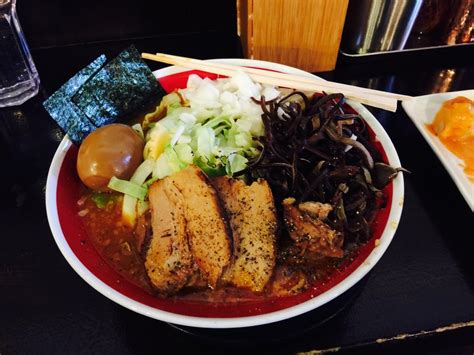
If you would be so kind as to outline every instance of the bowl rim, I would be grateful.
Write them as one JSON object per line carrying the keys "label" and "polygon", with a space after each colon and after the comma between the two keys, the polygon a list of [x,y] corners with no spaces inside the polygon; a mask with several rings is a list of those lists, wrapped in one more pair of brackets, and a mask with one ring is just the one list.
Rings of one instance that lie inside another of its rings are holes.
{"label": "bowl rim", "polygon": [[[145,305],[128,297],[113,289],[98,278],[82,264],[67,242],[60,225],[56,201],[58,178],[61,166],[72,143],[66,135],[58,146],[51,163],[46,182],[45,202],[48,221],[56,244],[71,267],[91,286],[106,297],[126,308],[143,315],[159,320],[185,326],[204,328],[237,328],[263,325],[276,322],[295,317],[315,309],[325,304],[339,296],[360,281],[375,265],[386,251],[392,240],[401,217],[404,199],[404,182],[403,175],[399,174],[393,181],[393,195],[391,207],[387,222],[381,235],[378,243],[363,262],[356,269],[340,282],[328,290],[308,300],[281,310],[263,314],[243,317],[221,318],[210,318],[191,316],[173,313]],[[389,163],[394,166],[400,166],[400,161],[394,145],[385,130],[369,110],[359,103],[348,101],[351,106],[366,120],[374,132],[377,140],[381,142]],[[208,61],[244,66],[251,66],[301,75],[312,78],[322,79],[305,71],[284,65],[265,61],[245,59],[213,59]],[[154,75],[158,78],[190,70],[182,67],[171,66],[155,71]]]}

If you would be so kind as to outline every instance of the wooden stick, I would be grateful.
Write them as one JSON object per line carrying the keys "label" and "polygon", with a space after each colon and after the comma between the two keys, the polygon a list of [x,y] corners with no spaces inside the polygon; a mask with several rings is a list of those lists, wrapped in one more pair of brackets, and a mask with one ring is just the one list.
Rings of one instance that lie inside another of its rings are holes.
{"label": "wooden stick", "polygon": [[[311,78],[299,75],[290,74],[265,70],[248,67],[237,67],[248,74],[256,74],[306,83],[329,87],[340,90],[344,90],[345,89],[351,91],[358,90],[365,92],[402,101],[411,100],[412,96],[405,95],[383,91],[366,88],[357,87],[352,85],[343,84],[324,80],[316,78]],[[221,63],[211,62],[206,62],[191,58],[172,55],[161,53],[156,53],[156,56],[165,59],[167,58],[179,61],[193,63],[209,63],[213,66],[232,70],[236,70],[236,66]]]}
{"label": "wooden stick", "polygon": [[[264,74],[247,73],[254,81],[265,84],[284,87],[306,91],[323,91],[331,93],[341,92],[348,98],[370,106],[381,108],[395,113],[397,107],[397,99],[386,97],[362,91],[357,86],[342,90],[324,85],[324,81],[320,81],[309,83],[288,79],[278,78],[271,75],[275,72],[268,71]],[[226,76],[234,76],[240,69],[242,72],[242,67],[236,66],[230,66],[233,68],[214,66],[215,63],[196,60],[183,59],[179,57],[171,57],[146,53],[142,53],[143,58],[188,68],[200,70]]]}

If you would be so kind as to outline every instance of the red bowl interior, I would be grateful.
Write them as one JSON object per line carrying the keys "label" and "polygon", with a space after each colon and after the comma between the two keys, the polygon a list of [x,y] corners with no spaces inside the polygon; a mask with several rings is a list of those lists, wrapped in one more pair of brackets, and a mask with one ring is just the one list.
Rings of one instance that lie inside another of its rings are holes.
{"label": "red bowl interior", "polygon": [[[203,317],[221,317],[226,318],[259,315],[287,308],[314,298],[338,284],[354,271],[357,267],[361,265],[375,247],[376,240],[380,238],[387,223],[391,205],[393,188],[391,183],[384,189],[387,196],[387,207],[379,211],[372,226],[373,233],[371,239],[359,249],[358,253],[352,258],[345,260],[340,267],[326,279],[320,281],[304,292],[297,295],[256,301],[250,301],[228,304],[220,304],[178,300],[171,298],[159,298],[151,295],[129,282],[110,267],[100,256],[89,241],[86,231],[78,214],[78,207],[77,202],[80,197],[81,183],[76,172],[77,147],[71,146],[66,155],[59,173],[57,189],[57,207],[60,224],[66,240],[74,254],[91,273],[114,290],[140,303],[162,310],[183,315]],[[216,75],[198,71],[188,71],[168,76],[158,79],[167,92],[186,87],[188,76],[193,73],[201,76],[216,79]],[[385,162],[387,162],[387,158],[382,146],[377,140],[375,144]]]}

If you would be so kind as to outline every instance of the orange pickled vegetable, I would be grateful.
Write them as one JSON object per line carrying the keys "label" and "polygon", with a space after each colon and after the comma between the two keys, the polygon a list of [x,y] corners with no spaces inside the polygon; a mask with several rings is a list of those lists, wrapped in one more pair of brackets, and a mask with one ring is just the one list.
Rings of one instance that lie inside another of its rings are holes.
{"label": "orange pickled vegetable", "polygon": [[431,133],[437,136],[444,145],[453,153],[464,162],[464,170],[469,179],[474,182],[474,101],[462,96],[453,99],[445,101],[435,117],[433,123],[427,126]]}

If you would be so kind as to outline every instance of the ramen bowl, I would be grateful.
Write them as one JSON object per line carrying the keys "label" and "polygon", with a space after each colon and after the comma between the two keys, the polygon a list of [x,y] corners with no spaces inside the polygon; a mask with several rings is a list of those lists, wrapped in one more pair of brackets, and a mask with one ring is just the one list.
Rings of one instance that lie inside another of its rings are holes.
{"label": "ramen bowl", "polygon": [[[100,256],[88,240],[88,236],[79,216],[77,202],[80,197],[81,183],[76,172],[76,160],[78,149],[66,136],[58,147],[51,164],[46,185],[46,210],[53,237],[64,257],[74,270],[92,287],[109,299],[135,312],[158,320],[180,325],[205,328],[236,328],[262,325],[289,319],[317,309],[344,293],[356,284],[376,265],[391,243],[401,216],[404,194],[403,177],[401,173],[384,189],[387,197],[386,207],[379,211],[372,226],[372,235],[368,242],[360,246],[355,257],[345,260],[329,278],[312,286],[304,292],[291,296],[254,301],[225,303],[220,304],[191,301],[173,298],[156,297],[129,282],[110,267]],[[400,167],[399,158],[394,146],[386,132],[374,116],[361,104],[349,101],[349,105],[365,120],[373,135],[376,147],[385,162],[394,167]],[[174,66],[158,70],[154,74],[166,91],[170,92],[175,89],[185,87],[189,74],[194,73],[216,79],[215,75]],[[290,67],[269,62],[240,59],[221,59],[212,61],[228,64],[253,67],[316,78],[312,74]]]}

